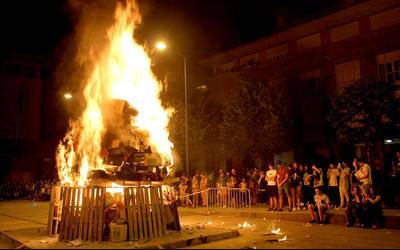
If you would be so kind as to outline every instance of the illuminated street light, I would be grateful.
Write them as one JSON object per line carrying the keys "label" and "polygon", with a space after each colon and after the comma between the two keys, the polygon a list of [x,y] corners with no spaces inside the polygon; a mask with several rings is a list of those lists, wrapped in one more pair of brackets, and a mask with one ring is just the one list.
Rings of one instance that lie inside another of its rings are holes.
{"label": "illuminated street light", "polygon": [[[190,174],[189,173],[189,160],[188,141],[188,119],[187,114],[188,116],[187,107],[188,107],[187,102],[187,76],[186,63],[187,57],[177,52],[175,53],[183,58],[184,70],[184,91],[185,95],[184,97],[185,117],[185,139],[186,159],[186,173]],[[159,42],[156,44],[156,48],[159,50],[163,50],[167,48],[167,45],[163,42]]]}
{"label": "illuminated street light", "polygon": [[205,84],[198,86],[195,88],[200,91],[203,91],[204,92],[208,90],[208,89],[207,85],[203,85]]}
{"label": "illuminated street light", "polygon": [[164,42],[158,42],[156,45],[156,47],[157,49],[162,50],[166,49],[167,46],[166,45]]}
{"label": "illuminated street light", "polygon": [[69,93],[65,93],[64,96],[65,100],[66,98],[67,100],[72,98],[72,95]]}

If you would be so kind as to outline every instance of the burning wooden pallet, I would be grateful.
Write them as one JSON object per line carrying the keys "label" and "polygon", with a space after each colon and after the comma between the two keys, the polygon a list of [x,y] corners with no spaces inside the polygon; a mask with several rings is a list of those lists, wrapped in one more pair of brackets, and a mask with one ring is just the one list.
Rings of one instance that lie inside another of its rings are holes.
{"label": "burning wooden pallet", "polygon": [[90,241],[119,240],[142,240],[151,239],[164,236],[167,232],[167,224],[179,220],[175,214],[171,214],[170,207],[164,205],[163,196],[161,186],[132,186],[119,188],[121,191],[117,193],[123,198],[118,207],[118,213],[122,213],[122,220],[118,221],[113,221],[112,217],[117,210],[111,206],[108,199],[111,195],[107,187],[94,186],[82,187],[68,187],[53,187],[52,195],[49,214],[48,229],[49,235],[55,237],[58,233],[60,241],[69,241],[77,239]]}

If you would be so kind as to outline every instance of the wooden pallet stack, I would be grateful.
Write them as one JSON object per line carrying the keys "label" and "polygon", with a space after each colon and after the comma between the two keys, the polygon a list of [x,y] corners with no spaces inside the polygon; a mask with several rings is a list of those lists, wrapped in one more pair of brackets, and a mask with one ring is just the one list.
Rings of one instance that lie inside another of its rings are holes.
{"label": "wooden pallet stack", "polygon": [[[54,236],[58,233],[60,241],[69,241],[77,239],[88,241],[101,241],[106,240],[104,231],[105,227],[106,195],[107,191],[106,187],[99,187],[90,186],[86,187],[53,187],[54,191],[51,200],[48,225],[49,235]],[[172,220],[168,216],[169,207],[164,205],[161,186],[137,186],[133,187],[123,187],[123,193],[124,199],[128,233],[128,240],[143,240],[156,238],[166,235],[167,231],[167,224]]]}

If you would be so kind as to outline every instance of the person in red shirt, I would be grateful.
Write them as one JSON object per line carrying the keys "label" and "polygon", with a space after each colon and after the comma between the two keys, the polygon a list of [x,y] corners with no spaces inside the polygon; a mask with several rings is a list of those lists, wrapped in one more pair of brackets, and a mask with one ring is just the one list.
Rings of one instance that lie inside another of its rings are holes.
{"label": "person in red shirt", "polygon": [[289,181],[288,183],[289,176],[289,172],[288,168],[284,165],[282,163],[279,159],[277,162],[278,171],[277,176],[277,183],[279,199],[279,211],[283,211],[283,192],[284,192],[288,200],[288,206],[290,212],[292,207],[292,202],[291,197],[289,193]]}

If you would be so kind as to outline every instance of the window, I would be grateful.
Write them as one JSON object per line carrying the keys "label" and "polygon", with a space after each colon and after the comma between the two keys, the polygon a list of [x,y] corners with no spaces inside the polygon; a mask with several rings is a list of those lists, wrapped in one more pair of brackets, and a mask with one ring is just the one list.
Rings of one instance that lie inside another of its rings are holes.
{"label": "window", "polygon": [[337,27],[330,30],[331,41],[333,42],[337,42],[343,40],[359,35],[359,26],[357,21],[355,22],[354,22]]}
{"label": "window", "polygon": [[243,69],[245,69],[253,67],[257,65],[258,65],[259,61],[259,53],[256,53],[240,58],[240,67]]}
{"label": "window", "polygon": [[234,66],[234,62],[232,61],[230,62],[224,63],[222,66],[222,71],[225,72],[230,71],[232,70]]}
{"label": "window", "polygon": [[370,16],[371,28],[372,30],[376,30],[379,29],[393,25],[400,23],[400,7],[398,8],[393,9],[374,15]]}
{"label": "window", "polygon": [[321,41],[320,34],[318,33],[316,34],[302,38],[297,40],[297,45],[298,51],[301,51],[313,48],[320,47],[321,45]]}
{"label": "window", "polygon": [[285,57],[288,53],[288,43],[284,44],[267,49],[267,61],[272,61],[281,59]]}
{"label": "window", "polygon": [[319,96],[322,92],[323,91],[321,85],[321,79],[320,74],[321,76],[320,70],[316,70],[314,71],[308,72],[301,75],[300,77],[302,89],[302,93],[304,97]]}
{"label": "window", "polygon": [[360,79],[360,69],[359,60],[356,60],[345,63],[336,65],[335,67],[336,75],[336,81],[338,85],[339,86],[343,84],[349,83]]}
{"label": "window", "polygon": [[400,51],[394,51],[382,54],[381,54],[377,56],[378,72],[378,76],[380,80],[385,81],[389,81],[400,82],[399,63],[400,55]]}

